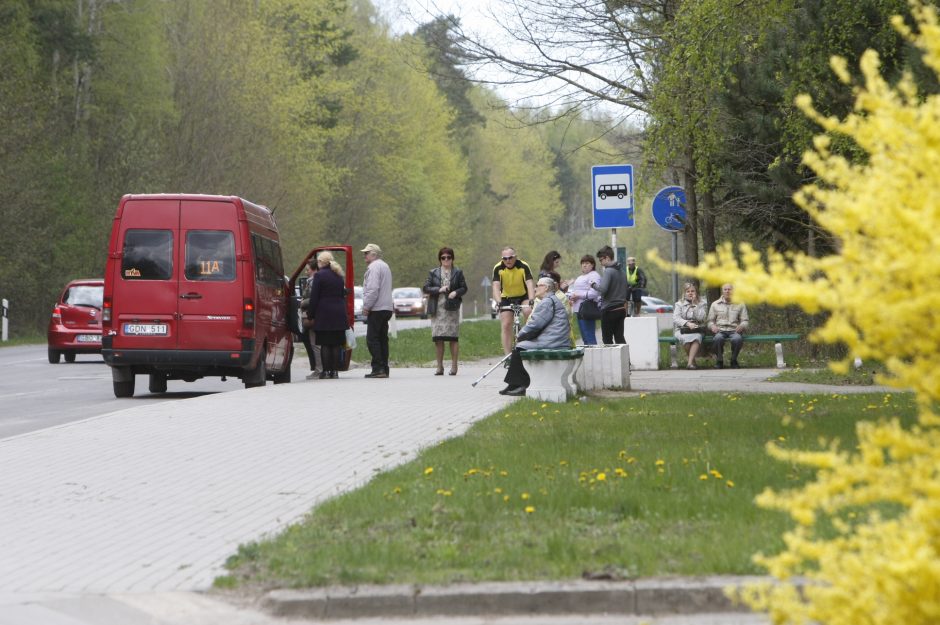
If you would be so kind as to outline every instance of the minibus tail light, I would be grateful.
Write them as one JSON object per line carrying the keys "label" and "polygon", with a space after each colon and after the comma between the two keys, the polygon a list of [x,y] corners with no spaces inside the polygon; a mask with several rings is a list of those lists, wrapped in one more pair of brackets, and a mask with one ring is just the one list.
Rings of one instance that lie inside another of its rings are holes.
{"label": "minibus tail light", "polygon": [[253,300],[249,298],[244,298],[243,315],[243,325],[247,328],[253,328],[255,319],[255,310]]}

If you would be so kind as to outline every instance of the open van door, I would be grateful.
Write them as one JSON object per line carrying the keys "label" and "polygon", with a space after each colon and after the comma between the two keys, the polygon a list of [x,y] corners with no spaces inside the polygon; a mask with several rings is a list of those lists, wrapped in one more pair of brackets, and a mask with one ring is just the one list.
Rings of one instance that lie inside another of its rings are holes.
{"label": "open van door", "polygon": [[[299,335],[306,331],[301,324],[302,312],[300,308],[302,286],[306,280],[306,267],[310,259],[315,259],[318,254],[323,251],[330,251],[333,255],[335,261],[344,268],[346,289],[345,298],[348,325],[351,329],[355,323],[354,312],[354,260],[352,247],[348,245],[318,246],[307,253],[303,260],[290,276],[288,281],[290,297],[289,324],[293,332]],[[348,370],[348,358],[345,358],[342,370]]]}

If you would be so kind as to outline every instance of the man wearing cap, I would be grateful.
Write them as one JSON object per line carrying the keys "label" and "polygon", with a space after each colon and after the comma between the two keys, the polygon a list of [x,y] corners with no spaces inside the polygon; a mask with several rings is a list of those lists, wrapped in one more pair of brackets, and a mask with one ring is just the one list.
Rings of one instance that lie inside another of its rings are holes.
{"label": "man wearing cap", "polygon": [[[635,317],[640,316],[642,307],[642,296],[644,295],[647,284],[647,279],[643,270],[637,267],[635,257],[627,257],[626,275],[629,292],[627,302],[627,311],[630,315]],[[630,310],[631,305],[632,301],[632,314]]]}
{"label": "man wearing cap", "polygon": [[367,317],[367,328],[366,341],[371,357],[371,372],[365,375],[366,378],[387,378],[389,374],[389,347],[388,334],[389,324],[394,308],[392,293],[392,276],[389,266],[381,258],[382,251],[378,245],[370,243],[360,251],[364,253],[367,266],[363,282],[363,298],[362,311]]}
{"label": "man wearing cap", "polygon": [[557,285],[551,277],[541,277],[536,284],[536,297],[541,300],[532,313],[527,322],[519,332],[516,345],[511,353],[508,370],[504,379],[508,387],[498,392],[503,395],[516,396],[524,396],[530,383],[530,378],[523,364],[520,351],[527,349],[571,349],[571,329],[568,315],[564,302],[557,296]]}
{"label": "man wearing cap", "polygon": [[532,272],[528,264],[517,258],[515,250],[511,247],[505,247],[502,251],[501,261],[494,266],[492,281],[492,294],[493,300],[499,303],[499,311],[501,323],[501,339],[505,355],[512,351],[512,335],[513,313],[511,309],[511,305],[521,305],[524,317],[529,314],[534,296],[534,289]]}

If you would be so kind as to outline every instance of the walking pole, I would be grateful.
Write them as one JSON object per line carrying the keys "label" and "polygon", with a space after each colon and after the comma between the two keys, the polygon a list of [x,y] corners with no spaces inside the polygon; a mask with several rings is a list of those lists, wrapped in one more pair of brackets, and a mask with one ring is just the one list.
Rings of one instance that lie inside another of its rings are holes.
{"label": "walking pole", "polygon": [[511,357],[511,353],[504,356],[503,358],[487,371],[478,379],[472,383],[473,388],[474,387],[487,376]]}

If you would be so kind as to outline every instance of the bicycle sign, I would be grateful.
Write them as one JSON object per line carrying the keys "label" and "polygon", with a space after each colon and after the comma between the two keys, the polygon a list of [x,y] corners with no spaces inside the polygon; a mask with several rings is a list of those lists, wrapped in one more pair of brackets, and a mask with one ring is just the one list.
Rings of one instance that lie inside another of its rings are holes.
{"label": "bicycle sign", "polygon": [[652,202],[652,215],[657,224],[664,229],[671,232],[678,232],[684,230],[686,222],[686,197],[684,189],[678,186],[667,186],[657,192]]}
{"label": "bicycle sign", "polygon": [[626,227],[631,227],[635,226],[634,217],[633,176],[632,165],[609,165],[592,167],[592,200],[594,229]]}

